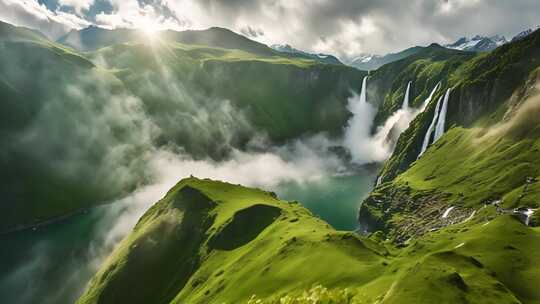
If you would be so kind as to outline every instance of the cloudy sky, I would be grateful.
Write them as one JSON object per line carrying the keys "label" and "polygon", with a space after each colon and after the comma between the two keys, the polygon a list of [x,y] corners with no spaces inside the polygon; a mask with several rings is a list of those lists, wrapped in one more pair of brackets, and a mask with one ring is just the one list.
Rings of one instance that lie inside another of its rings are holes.
{"label": "cloudy sky", "polygon": [[108,28],[118,27],[164,29],[201,29],[213,26],[225,27],[267,44],[286,43],[303,50],[336,54],[342,58],[349,58],[364,53],[384,53],[400,50],[413,45],[424,45],[434,42],[443,43],[452,42],[462,36],[502,34],[510,38],[518,32],[540,24],[540,0],[362,0],[0,0],[0,20],[23,26],[37,28],[54,39],[73,28],[81,28],[92,24]]}

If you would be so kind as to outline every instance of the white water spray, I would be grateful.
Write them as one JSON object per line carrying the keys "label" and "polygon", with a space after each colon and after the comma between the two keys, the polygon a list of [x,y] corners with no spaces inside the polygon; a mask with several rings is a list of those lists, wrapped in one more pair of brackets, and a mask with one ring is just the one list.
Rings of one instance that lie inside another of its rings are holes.
{"label": "white water spray", "polygon": [[[401,108],[394,112],[382,125],[378,126],[375,134],[371,134],[373,122],[377,109],[367,102],[366,98],[367,86],[367,76],[362,83],[362,89],[359,95],[354,94],[348,101],[348,109],[353,114],[347,125],[343,142],[343,146],[347,148],[350,152],[354,163],[361,164],[384,161],[390,157],[393,151],[397,138],[403,131],[407,129],[411,121],[420,113],[424,110],[429,100],[424,101],[424,105],[416,109],[409,106],[410,93],[412,81],[408,82],[405,92],[403,103]],[[440,85],[438,83],[427,99],[431,99]],[[375,185],[379,185],[382,180],[378,180]]]}
{"label": "white water spray", "polygon": [[450,213],[450,212],[456,207],[452,206],[448,208],[447,208],[443,214],[442,217],[443,219],[448,217]]}
{"label": "white water spray", "polygon": [[419,112],[423,112],[431,101],[434,95],[437,91],[441,85],[441,84],[442,83],[438,82],[431,92],[429,96],[426,99],[422,105],[419,110]]}
{"label": "white water spray", "polygon": [[435,131],[434,141],[432,142],[436,142],[444,133],[445,129],[446,113],[447,115],[448,102],[451,89],[448,89],[445,94],[443,103],[439,116],[437,124]]}
{"label": "white water spray", "polygon": [[367,80],[368,76],[366,76],[363,78],[361,91],[360,96],[360,103],[366,103],[367,101],[366,95],[367,93],[366,89],[367,85]]}
{"label": "white water spray", "polygon": [[409,81],[407,85],[406,90],[404,97],[404,100],[402,106],[402,110],[403,110],[407,111],[409,108],[409,100],[410,86],[412,82],[413,81]]}
{"label": "white water spray", "polygon": [[436,122],[438,118],[439,114],[440,103],[441,103],[443,96],[441,96],[438,100],[435,109],[433,118],[424,138],[424,139],[421,150],[418,156],[419,159],[425,151],[426,151],[430,141],[431,135],[435,127]]}
{"label": "white water spray", "polygon": [[377,179],[376,183],[376,187],[380,185],[382,182],[382,177],[383,179],[382,173]]}

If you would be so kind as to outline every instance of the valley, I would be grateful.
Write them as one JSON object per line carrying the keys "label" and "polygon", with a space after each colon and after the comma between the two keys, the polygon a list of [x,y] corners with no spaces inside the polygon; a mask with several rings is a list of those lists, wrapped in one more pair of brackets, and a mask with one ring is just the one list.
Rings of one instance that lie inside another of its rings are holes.
{"label": "valley", "polygon": [[384,56],[366,55],[354,59],[297,49],[288,44],[265,44],[248,35],[219,26],[193,30],[112,28],[91,25],[66,31],[53,39],[40,31],[0,21],[0,255],[0,303],[66,303],[247,304],[540,303],[540,211],[540,29],[524,31],[511,39],[496,35],[460,38],[454,43],[432,43],[410,47]]}

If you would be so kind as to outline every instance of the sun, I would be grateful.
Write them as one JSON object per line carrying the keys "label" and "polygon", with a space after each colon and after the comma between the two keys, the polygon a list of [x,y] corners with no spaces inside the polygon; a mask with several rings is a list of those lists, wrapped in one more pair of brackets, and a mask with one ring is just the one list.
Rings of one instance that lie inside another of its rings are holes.
{"label": "sun", "polygon": [[143,33],[150,38],[154,37],[156,33],[158,30],[157,28],[149,27],[145,27],[143,28],[142,29]]}
{"label": "sun", "polygon": [[160,29],[160,25],[150,19],[145,19],[141,22],[140,27],[141,30],[148,38],[153,39],[156,35],[156,34]]}

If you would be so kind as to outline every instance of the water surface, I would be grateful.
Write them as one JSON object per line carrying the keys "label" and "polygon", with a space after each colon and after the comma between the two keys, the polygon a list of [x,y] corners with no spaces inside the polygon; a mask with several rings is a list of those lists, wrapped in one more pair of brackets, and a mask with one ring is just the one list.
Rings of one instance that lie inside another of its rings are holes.
{"label": "water surface", "polygon": [[[0,236],[0,303],[34,304],[73,303],[82,292],[86,284],[97,270],[100,264],[123,235],[116,234],[112,240],[110,231],[124,218],[130,216],[129,205],[135,203],[128,200],[113,204],[96,207],[61,221],[34,230],[30,229]],[[356,216],[361,200],[370,192],[377,171],[365,169],[349,175],[329,177],[318,181],[300,184],[294,183],[283,184],[274,190],[281,199],[299,201],[313,213],[326,221],[338,230],[353,230],[357,228]],[[134,218],[125,225],[132,225],[138,218]],[[131,212],[134,217],[138,217],[138,212]]]}

